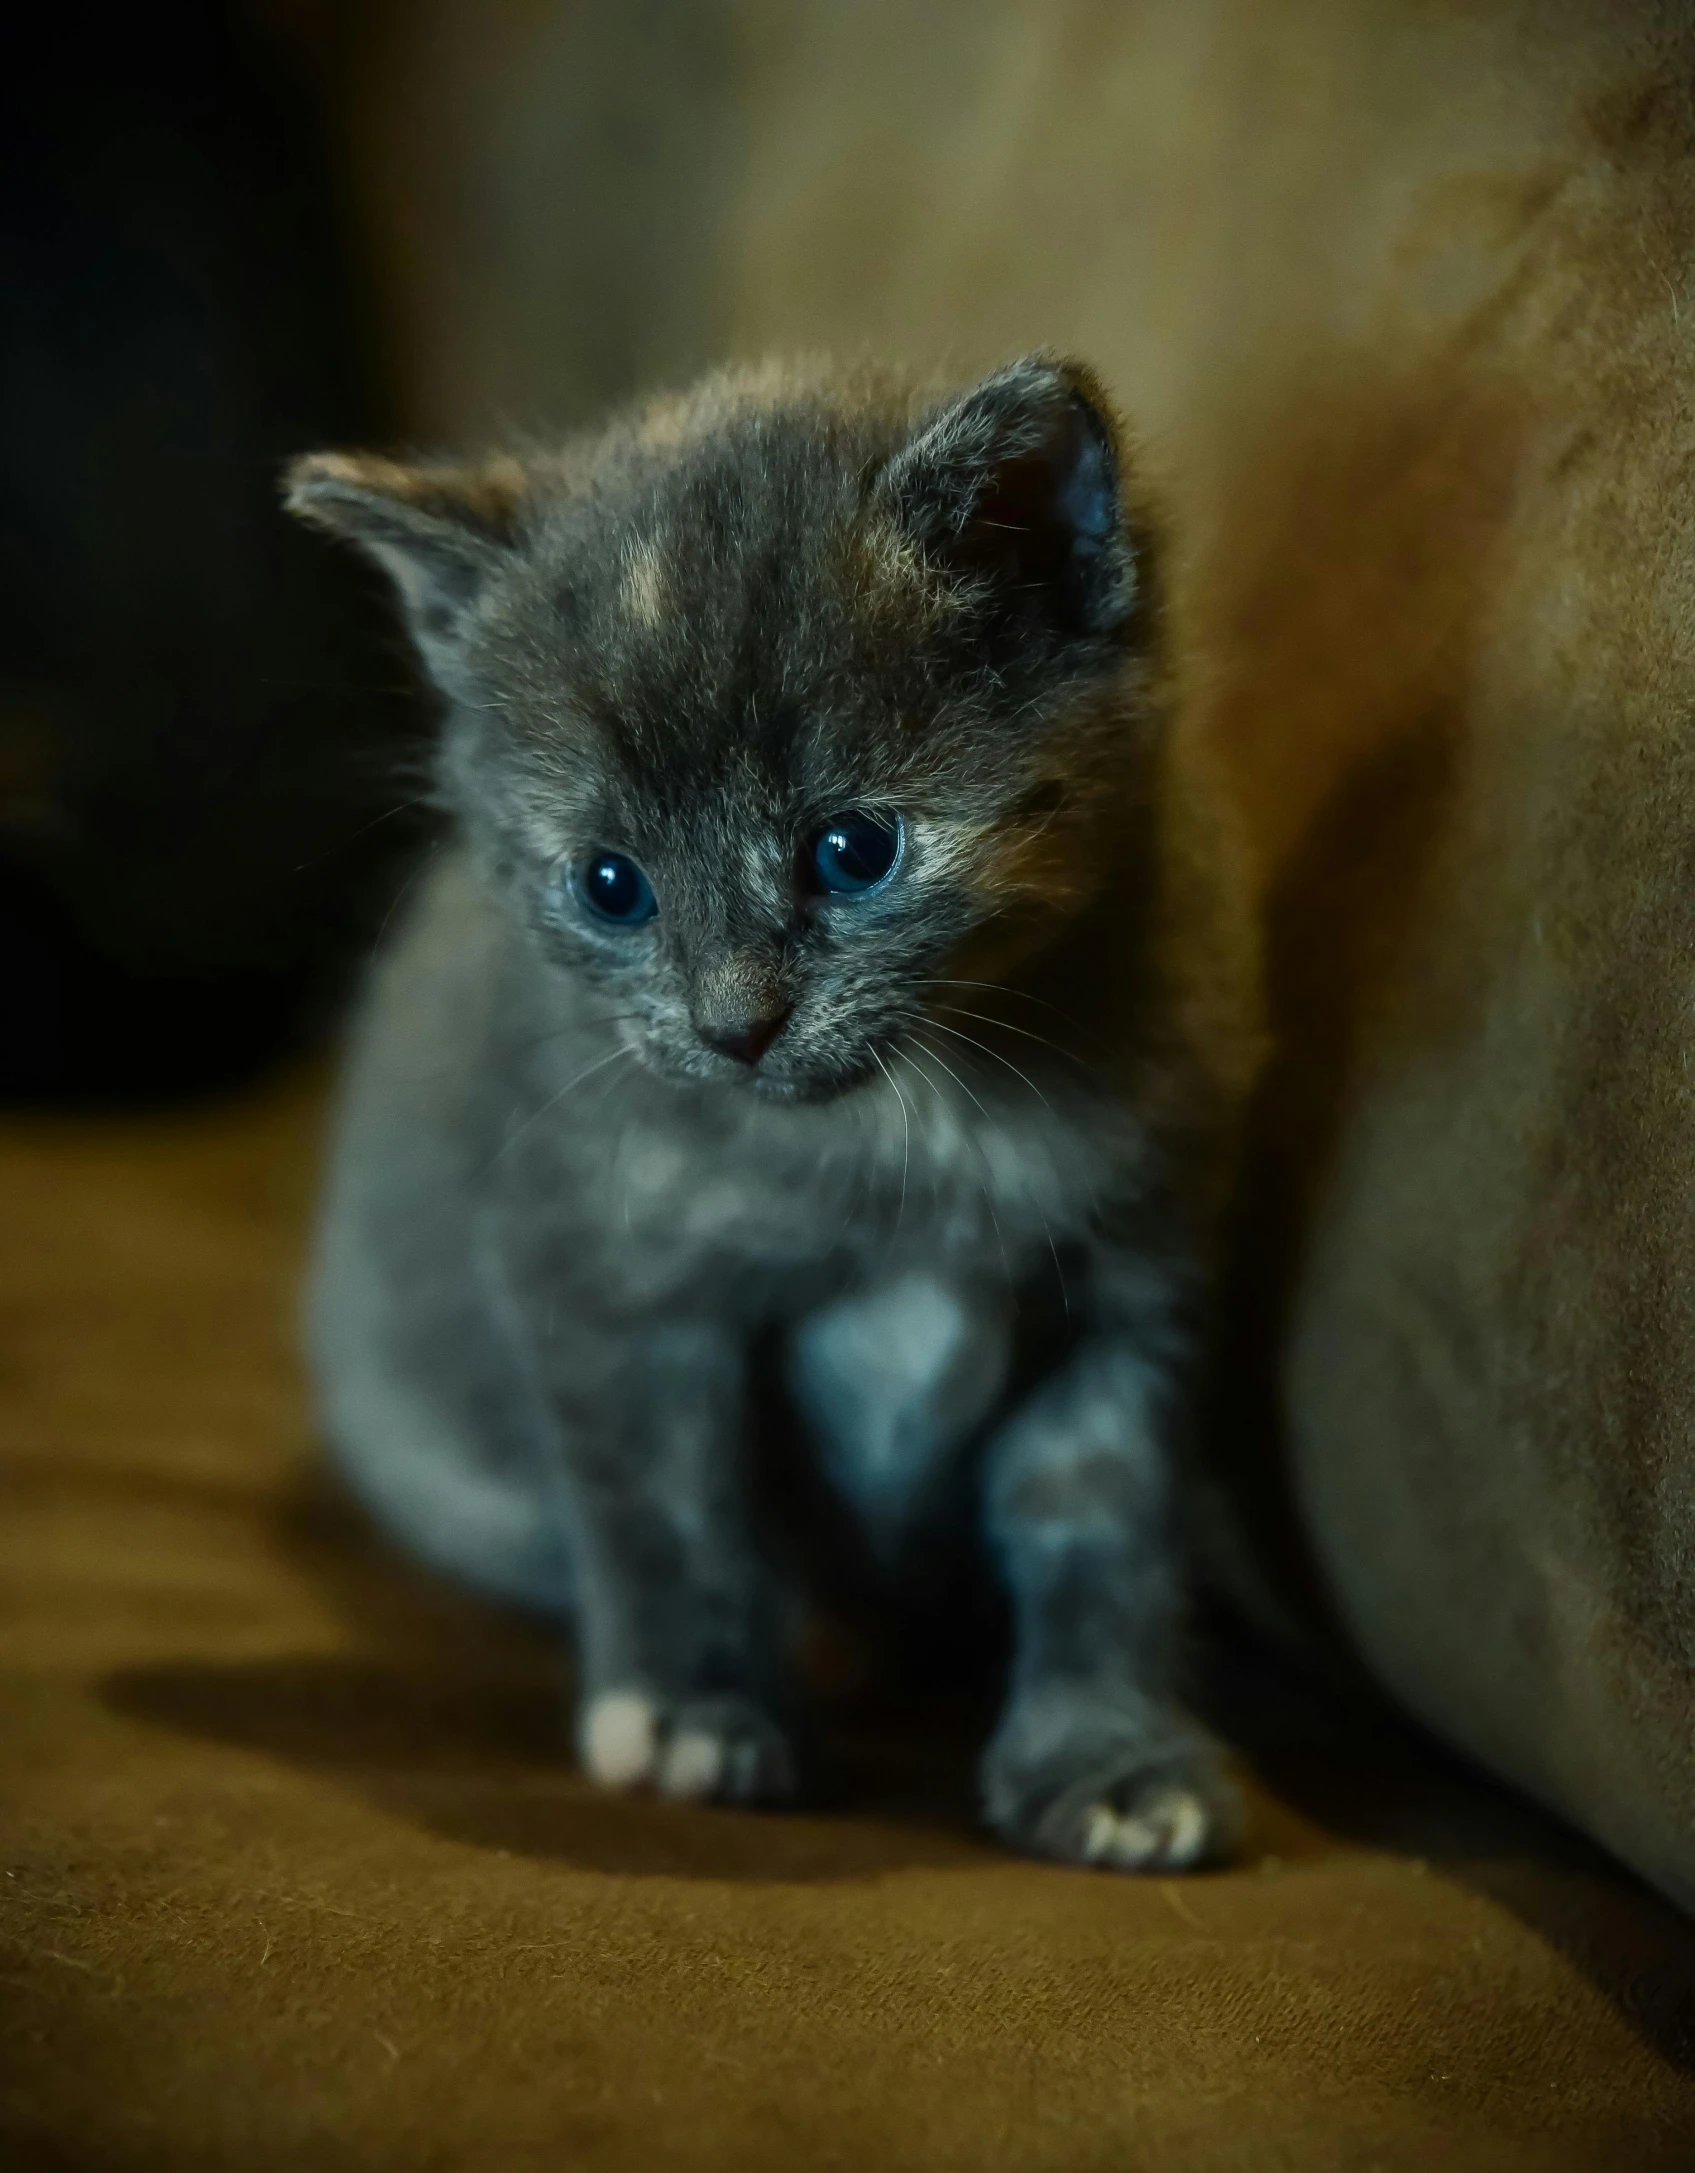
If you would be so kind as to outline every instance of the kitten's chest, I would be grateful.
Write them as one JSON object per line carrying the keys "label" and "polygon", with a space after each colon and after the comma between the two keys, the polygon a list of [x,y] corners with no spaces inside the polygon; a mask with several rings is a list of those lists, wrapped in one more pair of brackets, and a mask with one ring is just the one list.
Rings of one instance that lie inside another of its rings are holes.
{"label": "kitten's chest", "polygon": [[678,1283],[716,1275],[764,1285],[778,1310],[802,1310],[830,1290],[907,1269],[948,1268],[1016,1283],[1088,1233],[1111,1202],[1135,1186],[1137,1154],[1134,1130],[1100,1112],[1035,1105],[1030,1112],[970,1109],[861,1095],[819,1110],[760,1109],[745,1123],[710,1126],[660,1121],[638,1110],[579,1161],[580,1207],[611,1256]]}

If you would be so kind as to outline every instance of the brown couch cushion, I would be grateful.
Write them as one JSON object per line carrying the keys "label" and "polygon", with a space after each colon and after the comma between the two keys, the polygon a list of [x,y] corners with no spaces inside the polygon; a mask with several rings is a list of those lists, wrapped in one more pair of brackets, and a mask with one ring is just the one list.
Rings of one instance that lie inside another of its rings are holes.
{"label": "brown couch cushion", "polygon": [[1367,1731],[1349,1753],[1306,1737],[1273,1753],[1243,1864],[1189,1881],[1119,1879],[1012,1860],[970,1831],[953,1745],[857,1744],[850,1799],[837,1815],[773,1819],[597,1798],[565,1765],[557,1658],[540,1635],[489,1614],[392,1560],[311,1477],[315,1453],[289,1326],[321,1114],[316,1088],[212,1116],[130,1123],[12,1125],[0,1143],[0,1444],[5,1452],[0,1685],[0,2160],[21,2169],[430,2168],[866,2167],[971,2173],[1479,2168],[1686,2168],[1695,2127],[1695,1931],[1581,1845],[1407,1744]]}

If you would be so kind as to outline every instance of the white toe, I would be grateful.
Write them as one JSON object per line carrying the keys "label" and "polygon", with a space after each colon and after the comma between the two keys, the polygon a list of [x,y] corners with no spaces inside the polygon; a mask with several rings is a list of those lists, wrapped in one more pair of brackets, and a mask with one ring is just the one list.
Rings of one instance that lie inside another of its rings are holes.
{"label": "white toe", "polygon": [[1110,1861],[1127,1868],[1139,1868],[1153,1861],[1160,1853],[1162,1835],[1159,1825],[1149,1817],[1124,1815],[1116,1820]]}
{"label": "white toe", "polygon": [[710,1797],[717,1791],[724,1772],[725,1751],[722,1739],[705,1731],[680,1731],[668,1746],[660,1768],[659,1787],[665,1796],[685,1800],[702,1800]]}
{"label": "white toe", "polygon": [[607,1788],[626,1789],[653,1775],[657,1749],[656,1711],[653,1702],[640,1692],[624,1691],[601,1694],[590,1703],[580,1728],[581,1761],[594,1781]]}
{"label": "white toe", "polygon": [[1144,1800],[1136,1813],[1118,1813],[1107,1803],[1094,1804],[1088,1815],[1083,1838],[1084,1860],[1123,1869],[1141,1869],[1156,1865],[1168,1868],[1185,1868],[1195,1863],[1205,1851],[1209,1836],[1209,1815],[1200,1799],[1182,1790],[1169,1789]]}
{"label": "white toe", "polygon": [[1166,1820],[1169,1835],[1164,1852],[1166,1861],[1174,1867],[1188,1867],[1199,1859],[1207,1844],[1209,1829],[1208,1815],[1203,1804],[1194,1796],[1174,1791],[1161,1808]]}

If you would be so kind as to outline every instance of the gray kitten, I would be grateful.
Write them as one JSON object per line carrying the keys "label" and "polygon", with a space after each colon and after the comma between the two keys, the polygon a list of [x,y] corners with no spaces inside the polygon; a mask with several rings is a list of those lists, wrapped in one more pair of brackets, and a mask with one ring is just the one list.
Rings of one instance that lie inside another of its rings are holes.
{"label": "gray kitten", "polygon": [[1008,1598],[1013,1646],[1004,1706],[980,1768],[986,1820],[1013,1844],[1058,1857],[1135,1868],[1187,1866],[1226,1844],[1234,1803],[1213,1745],[1172,1702],[1180,1601],[1171,1470],[1198,1295],[1180,1119],[1192,1095],[1159,971],[1151,786],[1161,713],[1154,556],[1103,397],[1085,369],[1037,356],[941,399],[884,379],[726,375],[559,452],[458,469],[319,455],[293,470],[292,509],[360,545],[391,574],[446,711],[438,783],[458,829],[377,974],[354,1053],[312,1299],[312,1346],[327,1425],[354,1485],[418,1554],[489,1591],[569,1617],[576,1637],[581,1758],[604,1785],[755,1803],[790,1799],[801,1778],[779,1658],[777,1577],[749,1445],[769,1353],[834,1502],[894,1576],[915,1533],[949,1527],[987,1556]]}

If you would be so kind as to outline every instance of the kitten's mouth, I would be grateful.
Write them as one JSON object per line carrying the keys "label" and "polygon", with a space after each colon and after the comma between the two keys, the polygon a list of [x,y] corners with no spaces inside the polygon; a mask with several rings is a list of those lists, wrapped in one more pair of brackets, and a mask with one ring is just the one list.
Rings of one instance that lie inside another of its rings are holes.
{"label": "kitten's mouth", "polygon": [[762,1101],[783,1105],[818,1104],[835,1099],[855,1082],[832,1074],[789,1073],[768,1071],[761,1067],[746,1072],[741,1084]]}
{"label": "kitten's mouth", "polygon": [[762,1099],[794,1105],[817,1106],[840,1100],[874,1085],[886,1075],[876,1053],[868,1053],[854,1066],[823,1072],[784,1075],[756,1071],[747,1082]]}
{"label": "kitten's mouth", "polygon": [[779,1106],[817,1106],[838,1100],[877,1081],[880,1061],[872,1048],[863,1049],[856,1061],[816,1068],[803,1064],[779,1067],[778,1059],[791,1053],[779,1047],[751,1062],[731,1059],[706,1044],[696,1047],[667,1046],[662,1040],[635,1043],[635,1052],[643,1067],[681,1089],[751,1096],[764,1103]]}
{"label": "kitten's mouth", "polygon": [[815,1086],[794,1080],[756,1073],[746,1082],[752,1092],[762,1100],[779,1103],[790,1103],[828,1098],[828,1088],[821,1095]]}
{"label": "kitten's mouth", "polygon": [[762,1102],[783,1106],[819,1106],[841,1098],[878,1076],[873,1062],[857,1070],[838,1072],[777,1072],[758,1067],[746,1068],[739,1078],[724,1079],[723,1084],[750,1093]]}

